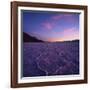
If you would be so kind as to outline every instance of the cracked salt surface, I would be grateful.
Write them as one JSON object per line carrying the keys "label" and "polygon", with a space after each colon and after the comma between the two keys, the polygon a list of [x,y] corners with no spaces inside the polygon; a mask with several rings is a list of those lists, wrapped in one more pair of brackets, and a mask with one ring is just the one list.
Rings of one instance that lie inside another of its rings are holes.
{"label": "cracked salt surface", "polygon": [[70,42],[60,42],[54,43],[56,42],[52,43],[24,43],[23,46],[24,51],[23,52],[23,76],[26,77],[42,76],[46,76],[59,75],[64,75],[79,74],[79,41],[72,41]]}

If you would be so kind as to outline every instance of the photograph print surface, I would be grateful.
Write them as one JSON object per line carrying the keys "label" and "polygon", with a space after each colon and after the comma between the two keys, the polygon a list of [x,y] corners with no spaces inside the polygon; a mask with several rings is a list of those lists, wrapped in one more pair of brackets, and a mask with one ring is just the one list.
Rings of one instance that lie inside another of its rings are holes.
{"label": "photograph print surface", "polygon": [[22,64],[23,62],[22,69],[22,76],[25,77],[35,77],[44,76],[69,75],[79,75],[80,72],[79,67],[79,47],[80,43],[79,28],[79,19],[80,13],[63,12],[45,11],[39,11],[27,10],[23,10],[21,11],[22,25],[21,23],[22,31],[22,38],[23,36],[22,45],[22,53],[23,59]]}

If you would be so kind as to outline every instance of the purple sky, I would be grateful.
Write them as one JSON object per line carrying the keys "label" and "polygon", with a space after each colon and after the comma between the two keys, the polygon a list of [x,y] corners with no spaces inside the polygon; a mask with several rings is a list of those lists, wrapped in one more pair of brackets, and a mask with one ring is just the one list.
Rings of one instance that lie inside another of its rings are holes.
{"label": "purple sky", "polygon": [[79,13],[65,13],[57,12],[59,13],[53,12],[33,11],[27,11],[23,10],[22,13],[22,27],[23,31],[29,34],[30,35],[42,40],[47,41],[53,42],[56,41],[67,41],[72,40],[79,39]]}

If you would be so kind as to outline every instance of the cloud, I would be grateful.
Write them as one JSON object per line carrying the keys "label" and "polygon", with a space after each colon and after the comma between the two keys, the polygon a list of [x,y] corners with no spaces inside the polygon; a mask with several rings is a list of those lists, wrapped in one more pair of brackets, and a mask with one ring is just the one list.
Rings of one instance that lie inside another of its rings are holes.
{"label": "cloud", "polygon": [[79,32],[80,31],[76,30],[76,28],[71,28],[63,30],[62,31],[57,33],[57,37],[53,37],[48,39],[48,41],[52,42],[59,41],[69,41],[79,39]]}
{"label": "cloud", "polygon": [[63,40],[67,41],[68,40],[72,40],[79,39],[79,31],[74,28],[70,28],[72,29],[67,29],[62,32],[63,38]]}
{"label": "cloud", "polygon": [[64,18],[68,18],[67,19],[72,17],[72,14],[62,14],[58,15],[52,16],[52,19],[55,20],[59,20]]}
{"label": "cloud", "polygon": [[[41,24],[41,28],[47,30],[54,30],[54,27],[58,26],[56,25],[60,26],[61,25],[57,25],[61,22],[62,23],[63,22],[71,23],[72,24],[76,22],[76,19],[72,16],[75,14],[65,13],[61,13],[63,14],[59,14],[51,16],[48,20],[43,21]],[[60,20],[61,18],[61,21]]]}
{"label": "cloud", "polygon": [[[54,37],[49,39],[48,41],[54,42],[55,41],[69,41],[79,39],[79,31],[74,28],[69,28],[71,29],[66,29],[59,33],[59,32],[57,33],[61,36],[59,37]],[[57,34],[57,36],[58,36],[58,35]]]}
{"label": "cloud", "polygon": [[52,30],[54,25],[54,23],[50,22],[44,22],[40,25],[44,26],[42,27],[48,30]]}

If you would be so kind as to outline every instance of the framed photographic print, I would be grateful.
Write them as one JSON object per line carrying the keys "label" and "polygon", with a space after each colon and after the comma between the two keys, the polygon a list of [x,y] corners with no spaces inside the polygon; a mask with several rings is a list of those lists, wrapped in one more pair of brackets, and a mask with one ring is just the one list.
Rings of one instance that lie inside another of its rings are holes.
{"label": "framed photographic print", "polygon": [[40,86],[59,85],[72,84],[87,83],[87,6],[77,5],[54,4],[46,3],[39,3],[23,2],[19,2],[13,1],[15,2],[11,2],[11,86],[12,88],[21,87],[29,87]]}

